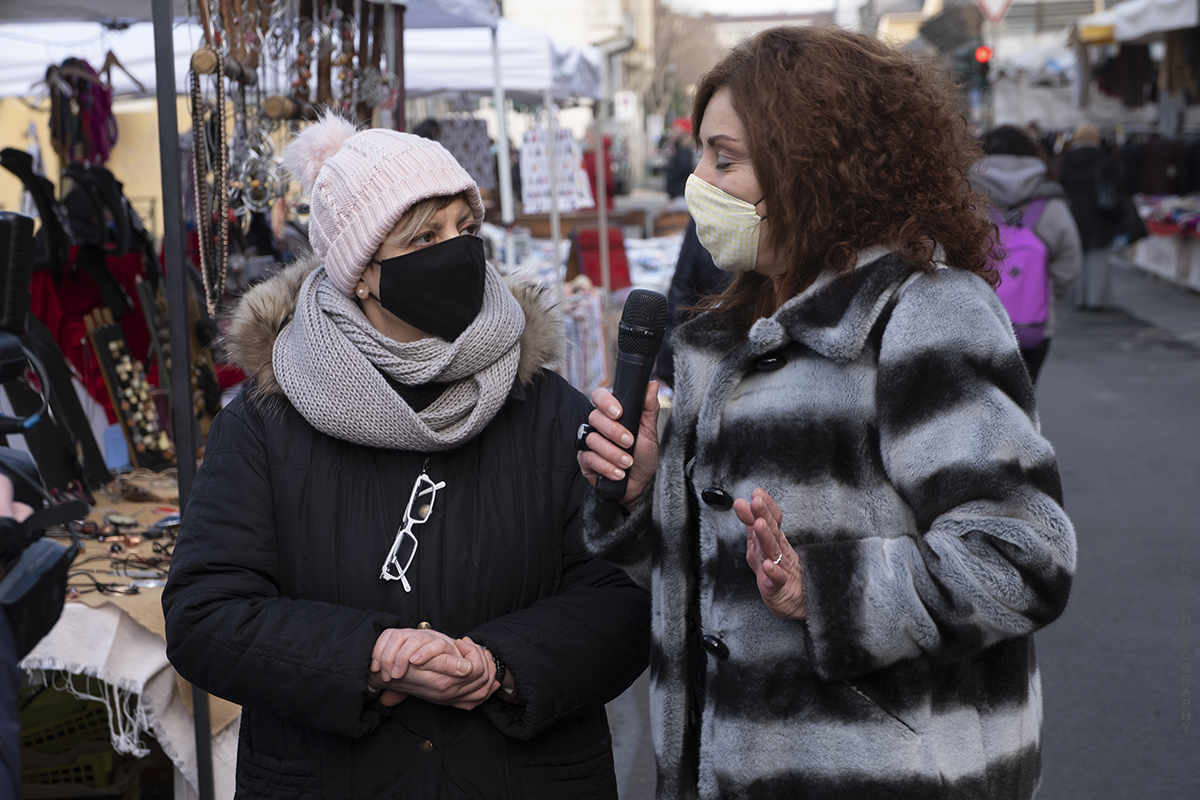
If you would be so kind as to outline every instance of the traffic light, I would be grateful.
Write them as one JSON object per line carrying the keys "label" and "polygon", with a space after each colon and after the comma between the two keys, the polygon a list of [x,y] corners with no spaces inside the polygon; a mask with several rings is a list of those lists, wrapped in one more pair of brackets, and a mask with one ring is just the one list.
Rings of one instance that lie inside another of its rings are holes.
{"label": "traffic light", "polygon": [[981,79],[981,83],[986,82],[993,53],[993,49],[985,45],[981,45],[974,50],[974,58],[978,65],[978,73]]}

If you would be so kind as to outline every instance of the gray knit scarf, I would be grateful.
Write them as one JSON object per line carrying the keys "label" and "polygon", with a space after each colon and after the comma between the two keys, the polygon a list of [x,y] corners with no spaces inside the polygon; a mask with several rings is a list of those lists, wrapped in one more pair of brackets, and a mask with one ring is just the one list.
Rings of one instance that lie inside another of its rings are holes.
{"label": "gray knit scarf", "polygon": [[[453,343],[432,337],[409,343],[396,342],[375,329],[355,301],[339,292],[329,281],[322,266],[309,275],[300,289],[293,320],[280,332],[273,347],[273,365],[277,381],[293,405],[315,429],[341,440],[374,447],[423,452],[450,450],[477,435],[495,416],[512,388],[520,356],[519,339],[526,323],[523,311],[495,268],[487,265],[484,306],[475,321]],[[399,396],[381,373],[404,385],[416,386],[438,381],[450,384],[437,400],[418,414]]]}

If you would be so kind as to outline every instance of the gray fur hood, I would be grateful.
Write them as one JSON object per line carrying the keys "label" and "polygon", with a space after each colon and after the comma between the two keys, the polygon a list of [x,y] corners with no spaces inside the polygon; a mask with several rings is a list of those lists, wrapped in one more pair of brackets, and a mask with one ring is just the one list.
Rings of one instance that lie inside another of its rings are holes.
{"label": "gray fur hood", "polygon": [[[222,339],[222,346],[230,361],[255,380],[251,395],[257,399],[283,396],[283,391],[276,380],[273,365],[273,349],[277,336],[294,312],[300,288],[305,280],[321,263],[316,256],[309,256],[286,267],[271,278],[249,290],[230,312],[227,330]],[[522,385],[527,385],[543,370],[559,362],[564,339],[562,315],[543,288],[508,280],[508,286],[520,304],[525,316],[525,329],[519,340],[521,351],[517,374]]]}

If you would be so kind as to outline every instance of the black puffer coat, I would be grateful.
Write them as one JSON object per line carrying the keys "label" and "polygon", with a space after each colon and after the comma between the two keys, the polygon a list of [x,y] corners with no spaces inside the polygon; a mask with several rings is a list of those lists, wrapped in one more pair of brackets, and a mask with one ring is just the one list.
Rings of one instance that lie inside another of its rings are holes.
{"label": "black puffer coat", "polygon": [[[1120,220],[1121,214],[1117,201],[1117,183],[1116,168],[1108,153],[1098,147],[1084,146],[1070,149],[1064,154],[1060,167],[1060,181],[1067,193],[1069,205],[1077,226],[1084,252],[1106,247],[1111,244],[1116,223]],[[1101,186],[1108,193],[1107,203],[1101,203]]]}
{"label": "black puffer coat", "polygon": [[[365,448],[318,433],[280,394],[269,371],[271,334],[292,305],[304,269],[277,277],[241,308],[233,342],[242,362],[258,373],[258,390],[233,402],[216,418],[186,514],[164,599],[169,657],[185,679],[243,706],[236,796],[250,798],[616,798],[611,745],[604,707],[640,674],[648,661],[648,597],[623,572],[583,552],[578,532],[585,489],[574,457],[573,436],[591,406],[558,376],[529,366],[552,336],[544,309],[524,298],[527,320],[520,379],[500,412],[478,437],[451,452],[426,454]],[[391,710],[364,698],[372,646],[383,629],[424,623],[455,638],[466,635],[494,651],[513,673],[524,704],[512,705],[495,696],[470,713],[410,697]],[[378,576],[422,466],[434,481],[445,481],[428,522],[418,528],[419,547],[408,575],[413,592]]]}

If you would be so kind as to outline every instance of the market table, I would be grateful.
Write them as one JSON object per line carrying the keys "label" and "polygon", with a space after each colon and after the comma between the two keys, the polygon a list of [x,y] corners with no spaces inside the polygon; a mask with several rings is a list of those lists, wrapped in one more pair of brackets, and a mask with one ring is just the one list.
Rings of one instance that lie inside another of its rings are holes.
{"label": "market table", "polygon": [[[59,622],[20,664],[32,677],[59,671],[75,676],[91,676],[102,682],[104,697],[97,698],[108,705],[112,746],[117,752],[141,757],[146,751],[141,737],[152,734],[176,768],[176,800],[197,797],[197,762],[190,687],[167,661],[159,580],[139,578],[138,559],[163,555],[154,552],[154,544],[174,541],[169,536],[158,539],[143,538],[139,541],[106,538],[105,542],[87,538],[71,572],[87,570],[92,576],[75,576],[69,583],[87,590],[93,579],[123,587],[138,585],[137,594],[108,594],[88,590],[68,599]],[[106,515],[117,514],[130,517],[140,523],[130,531],[135,535],[172,511],[178,494],[169,478],[126,480],[124,486],[137,485],[150,500],[137,502],[120,498],[120,492],[97,495],[97,505],[88,518],[102,525]],[[233,798],[240,707],[210,695],[214,798]],[[122,545],[119,553],[109,553],[114,541]],[[82,679],[74,689],[85,690]]]}

